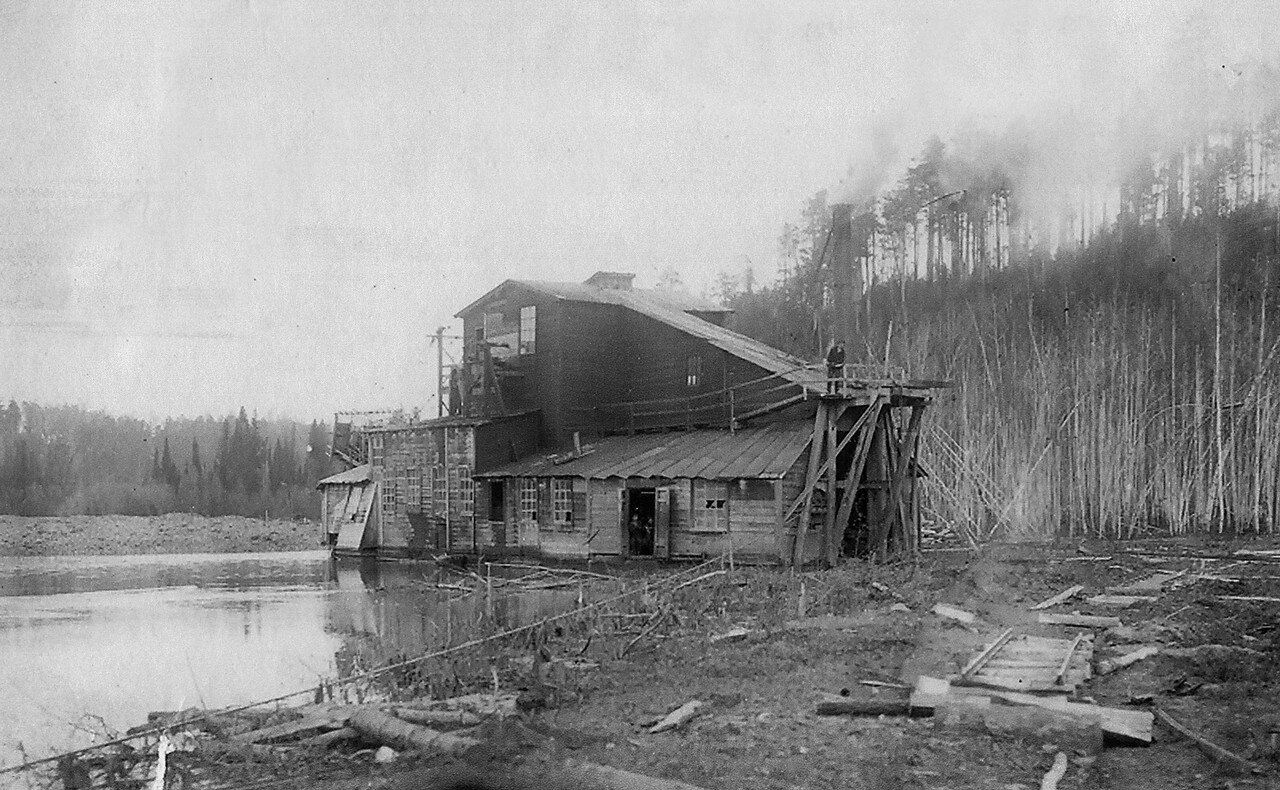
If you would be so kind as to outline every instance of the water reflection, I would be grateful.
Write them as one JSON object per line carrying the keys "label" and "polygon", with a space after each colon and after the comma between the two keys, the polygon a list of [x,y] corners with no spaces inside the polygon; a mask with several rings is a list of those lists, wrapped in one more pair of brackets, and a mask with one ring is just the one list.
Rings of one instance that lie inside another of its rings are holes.
{"label": "water reflection", "polygon": [[499,628],[515,626],[563,611],[575,604],[575,591],[542,591],[494,597],[491,602],[432,585],[444,577],[432,566],[351,562],[336,564],[322,554],[310,552],[289,554],[74,558],[0,558],[0,766],[19,762],[22,752],[36,757],[89,742],[95,732],[122,731],[145,720],[147,712],[197,705],[212,707],[242,704],[317,685],[319,680],[372,667],[390,657],[416,655],[471,639],[477,622],[490,617]]}

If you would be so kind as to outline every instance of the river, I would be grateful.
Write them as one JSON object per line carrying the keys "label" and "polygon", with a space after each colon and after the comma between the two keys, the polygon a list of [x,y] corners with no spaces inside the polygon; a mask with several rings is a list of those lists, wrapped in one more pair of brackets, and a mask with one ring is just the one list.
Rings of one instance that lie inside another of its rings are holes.
{"label": "river", "polygon": [[[79,746],[146,721],[148,711],[243,704],[314,686],[320,679],[368,666],[390,655],[414,655],[465,639],[477,613],[475,598],[409,581],[435,578],[442,572],[430,565],[335,561],[322,552],[287,553],[15,558],[0,557],[0,767]],[[496,617],[503,626],[518,625],[571,607],[576,595],[561,591],[539,591],[504,599]]]}

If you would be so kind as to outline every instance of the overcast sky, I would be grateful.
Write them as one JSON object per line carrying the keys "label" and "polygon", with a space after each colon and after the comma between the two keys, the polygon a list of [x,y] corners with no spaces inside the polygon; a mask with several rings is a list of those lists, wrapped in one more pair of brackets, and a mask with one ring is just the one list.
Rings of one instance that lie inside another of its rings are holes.
{"label": "overcast sky", "polygon": [[[670,264],[698,291],[720,270],[754,263],[758,278],[769,279],[779,229],[817,188],[835,188],[852,166],[856,177],[877,178],[890,158],[903,166],[930,132],[945,136],[963,123],[993,126],[1054,106],[1094,107],[1155,72],[1197,11],[1192,2],[853,2],[432,2],[0,0],[0,398],[76,404],[147,417],[225,413],[239,407],[309,418],[340,408],[435,407],[428,335],[464,305],[506,277],[581,280],[597,269],[636,271],[643,285]],[[1213,24],[1240,54],[1257,48],[1280,16],[1269,2],[1214,4]]]}

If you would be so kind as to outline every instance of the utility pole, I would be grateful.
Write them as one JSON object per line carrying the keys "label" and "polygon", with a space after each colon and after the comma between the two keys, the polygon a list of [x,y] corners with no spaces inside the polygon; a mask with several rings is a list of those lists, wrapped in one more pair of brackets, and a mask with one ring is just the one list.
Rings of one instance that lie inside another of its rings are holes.
{"label": "utility pole", "polygon": [[435,336],[435,342],[437,353],[437,394],[438,416],[443,418],[445,398],[448,397],[447,386],[444,375],[443,361],[444,357],[443,344],[445,327],[442,326],[437,329]]}

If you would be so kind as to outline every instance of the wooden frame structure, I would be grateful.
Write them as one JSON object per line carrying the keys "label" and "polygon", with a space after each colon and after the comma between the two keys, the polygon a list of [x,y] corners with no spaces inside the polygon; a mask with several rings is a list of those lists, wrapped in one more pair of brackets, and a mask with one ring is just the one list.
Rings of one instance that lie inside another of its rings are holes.
{"label": "wooden frame structure", "polygon": [[[820,397],[814,417],[805,487],[792,503],[779,526],[792,537],[790,561],[798,569],[813,555],[809,548],[812,533],[817,532],[816,558],[824,565],[833,567],[846,544],[860,544],[860,552],[883,560],[895,553],[916,551],[919,545],[920,531],[917,450],[924,413],[932,399],[928,388],[859,384],[850,389],[840,380],[835,392]],[[897,413],[908,411],[905,422]]]}

